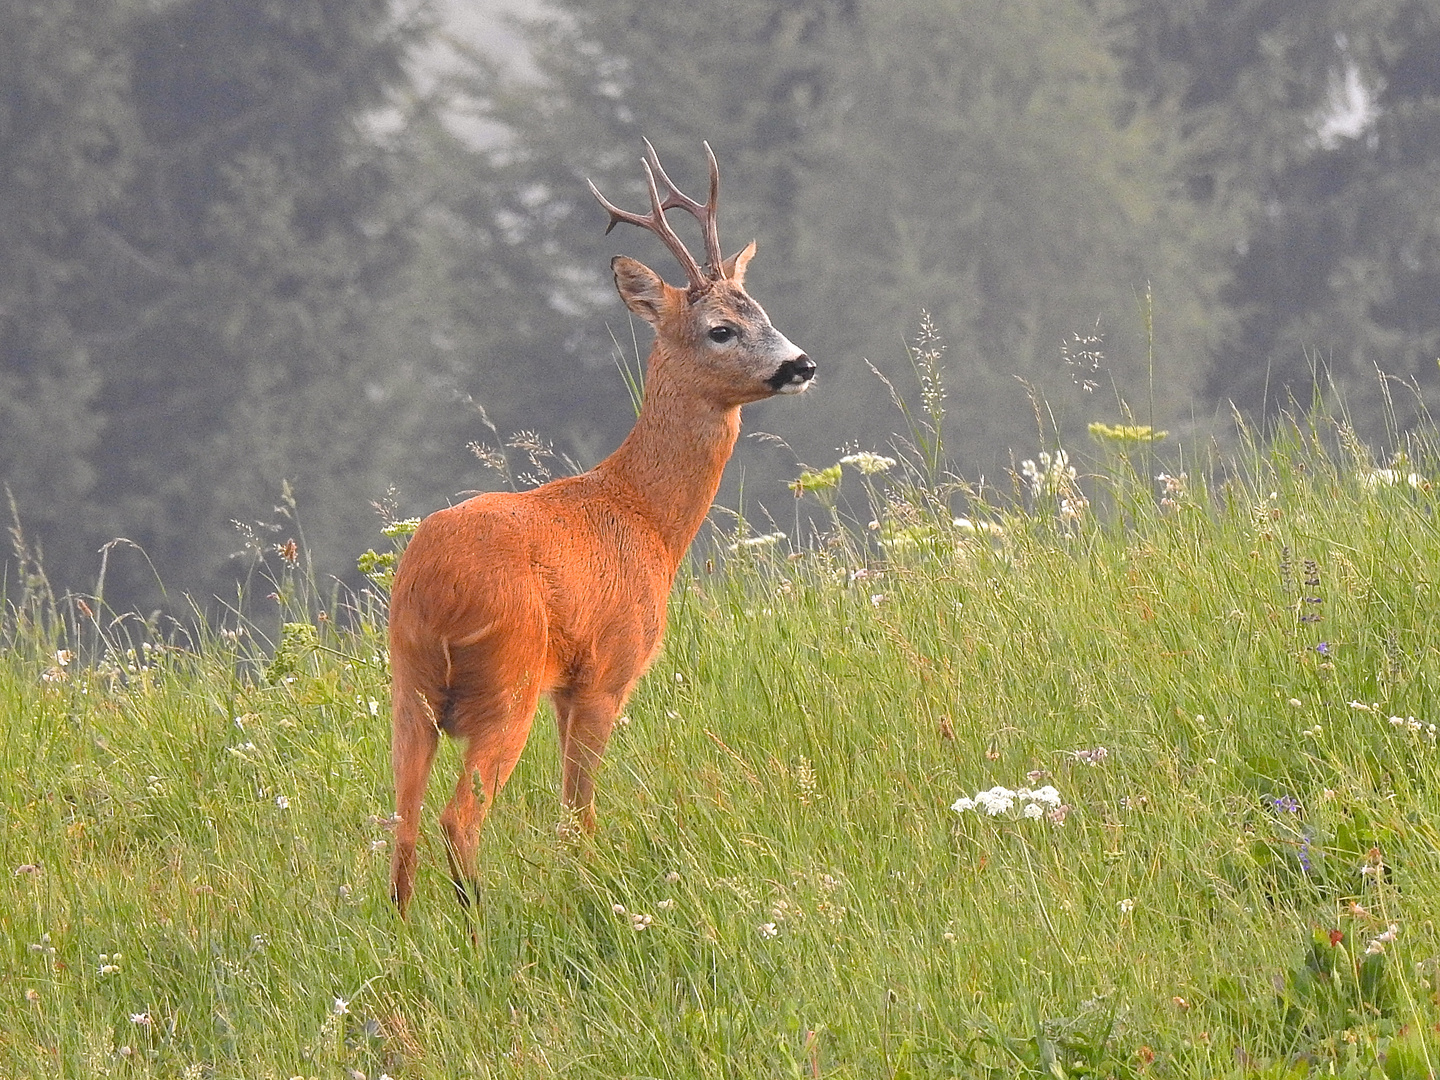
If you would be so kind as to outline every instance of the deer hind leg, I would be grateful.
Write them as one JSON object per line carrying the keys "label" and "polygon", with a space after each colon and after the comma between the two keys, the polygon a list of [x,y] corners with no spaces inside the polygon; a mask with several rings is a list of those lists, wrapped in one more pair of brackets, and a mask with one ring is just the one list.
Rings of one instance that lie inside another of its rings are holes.
{"label": "deer hind leg", "polygon": [[625,694],[592,690],[564,690],[553,695],[559,733],[562,774],[562,810],[589,834],[595,831],[594,793],[595,771],[602,756],[625,698]]}
{"label": "deer hind leg", "polygon": [[447,726],[465,743],[461,770],[453,797],[442,812],[440,822],[446,838],[449,863],[456,894],[462,906],[469,906],[472,891],[478,900],[478,851],[481,826],[495,799],[513,771],[526,743],[539,697],[538,677],[531,675],[520,680],[519,685],[498,694],[488,694],[483,702],[458,698],[451,707],[452,724]]}
{"label": "deer hind leg", "polygon": [[439,731],[435,713],[426,697],[405,679],[397,675],[392,700],[392,762],[395,784],[397,817],[391,875],[391,896],[403,918],[413,892],[416,869],[416,848],[422,802],[438,745]]}

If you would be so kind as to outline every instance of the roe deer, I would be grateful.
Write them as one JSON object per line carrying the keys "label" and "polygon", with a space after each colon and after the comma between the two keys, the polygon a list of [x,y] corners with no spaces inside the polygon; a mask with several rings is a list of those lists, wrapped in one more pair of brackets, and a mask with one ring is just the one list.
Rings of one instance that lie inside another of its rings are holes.
{"label": "roe deer", "polygon": [[[463,764],[453,797],[441,815],[452,879],[462,905],[476,889],[479,827],[522,753],[541,694],[549,695],[556,711],[562,771],[562,805],[587,832],[594,830],[593,774],[624,701],[660,648],[669,594],[681,559],[707,514],[739,433],[741,405],[776,395],[802,392],[811,385],[816,365],[777,330],[742,285],[755,243],[723,260],[717,231],[718,167],[708,145],[710,197],[703,205],[683,194],[667,177],[647,139],[644,166],[651,206],[648,216],[620,211],[589,185],[611,218],[606,232],[622,221],[653,231],[684,267],[688,287],[674,288],[639,261],[619,255],[611,263],[617,290],[630,311],[654,327],[641,407],[634,428],[614,453],[591,470],[523,492],[484,493],[424,519],[400,560],[393,586],[389,621],[393,723],[392,757],[398,818],[392,868],[392,898],[403,915],[413,892],[420,809],[441,731],[463,743]],[[701,221],[706,261],[698,264],[666,220],[666,210],[682,208]]]}

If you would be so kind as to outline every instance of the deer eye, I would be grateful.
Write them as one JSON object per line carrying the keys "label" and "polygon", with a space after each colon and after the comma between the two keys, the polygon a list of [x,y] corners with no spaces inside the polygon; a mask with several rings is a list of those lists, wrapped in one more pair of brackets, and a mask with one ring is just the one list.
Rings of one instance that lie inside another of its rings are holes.
{"label": "deer eye", "polygon": [[724,325],[720,325],[711,328],[708,332],[710,340],[716,343],[723,343],[729,341],[736,335],[736,331],[731,327]]}

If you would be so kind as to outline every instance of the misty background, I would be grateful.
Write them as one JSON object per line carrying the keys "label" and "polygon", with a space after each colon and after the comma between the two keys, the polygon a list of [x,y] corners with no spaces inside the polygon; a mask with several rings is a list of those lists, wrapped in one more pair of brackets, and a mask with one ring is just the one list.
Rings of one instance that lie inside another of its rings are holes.
{"label": "misty background", "polygon": [[[642,209],[641,136],[648,136],[681,186],[703,191],[705,139],[722,171],[720,226],[727,252],[759,240],[747,287],[820,368],[811,394],[746,408],[745,427],[783,440],[743,438],[720,501],[793,521],[789,479],[852,448],[884,450],[903,422],[875,370],[918,399],[907,348],[927,311],[947,343],[947,444],[959,474],[994,481],[1041,446],[1030,389],[1045,399],[1067,443],[1081,445],[1088,422],[1135,419],[1191,441],[1231,427],[1232,404],[1256,425],[1295,395],[1308,403],[1317,371],[1338,390],[1358,429],[1380,447],[1388,426],[1411,424],[1440,378],[1440,0],[720,0],[703,6],[608,0],[423,5],[371,0],[0,0],[0,474],[24,540],[4,553],[0,581],[12,597],[42,566],[54,590],[94,591],[104,556],[106,602],[145,609],[183,593],[230,598],[257,551],[298,538],[321,575],[354,578],[354,557],[378,542],[375,502],[417,516],[504,481],[469,446],[508,449],[517,484],[535,479],[525,444],[553,444],[555,471],[598,462],[630,429],[634,410],[615,359],[647,352],[648,329],[632,327],[609,282],[609,256],[630,253],[675,281],[679,272],[651,235],[627,228],[608,235],[585,178],[621,205]],[[1388,408],[1378,370],[1414,385]],[[1099,351],[1098,368],[1066,362]]]}

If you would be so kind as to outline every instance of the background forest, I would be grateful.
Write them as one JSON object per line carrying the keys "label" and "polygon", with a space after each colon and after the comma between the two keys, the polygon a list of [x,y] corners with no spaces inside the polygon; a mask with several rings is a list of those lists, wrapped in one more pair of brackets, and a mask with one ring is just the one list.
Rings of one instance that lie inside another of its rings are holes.
{"label": "background forest", "polygon": [[[729,249],[760,241],[749,284],[779,326],[820,364],[821,385],[804,399],[747,411],[747,427],[785,440],[744,440],[724,499],[784,515],[799,462],[828,465],[843,447],[883,449],[899,419],[876,369],[907,393],[916,379],[906,352],[927,311],[948,343],[947,448],[967,479],[996,478],[1038,445],[1032,387],[1077,443],[1089,421],[1135,419],[1195,440],[1227,428],[1232,404],[1254,421],[1320,382],[1339,392],[1360,432],[1379,438],[1437,390],[1440,326],[1440,0],[723,0],[703,5],[658,5],[640,0],[557,0],[525,10],[505,34],[462,40],[444,10],[377,0],[0,0],[0,476],[13,501],[17,540],[0,577],[13,590],[42,564],[53,588],[94,590],[103,566],[106,601],[148,608],[181,592],[232,597],[248,551],[300,537],[323,575],[344,575],[375,538],[375,501],[420,515],[466,491],[504,483],[467,446],[510,442],[515,474],[525,473],[535,432],[575,465],[590,466],[619,442],[634,414],[616,359],[644,353],[608,281],[608,257],[622,250],[676,274],[652,240],[631,229],[610,234],[583,181],[638,209],[640,136],[649,136],[682,186],[701,187],[705,138],[722,163],[721,227]],[[1381,371],[1417,385],[1388,419]]]}

